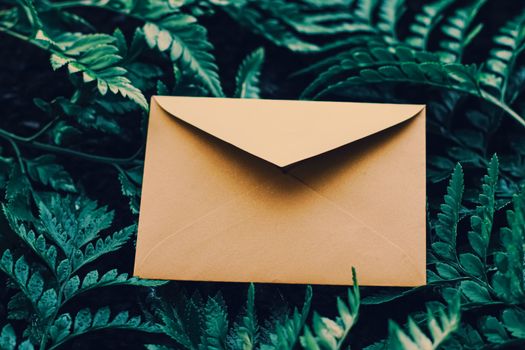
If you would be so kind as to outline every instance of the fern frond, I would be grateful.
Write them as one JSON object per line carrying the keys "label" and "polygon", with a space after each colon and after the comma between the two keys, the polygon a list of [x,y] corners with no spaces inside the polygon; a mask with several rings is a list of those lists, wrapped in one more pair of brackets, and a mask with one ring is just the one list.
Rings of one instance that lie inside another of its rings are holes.
{"label": "fern frond", "polygon": [[[111,224],[113,217],[113,212],[107,212],[107,208],[103,207],[97,208],[96,202],[83,199],[79,202],[68,197],[62,198],[53,197],[48,205],[42,201],[38,203],[40,224],[37,228],[41,234],[49,238],[55,245],[61,249],[69,262],[72,274],[82,267],[106,254],[117,250],[128,241],[135,231],[134,224],[105,237],[100,237],[100,232],[108,228]],[[77,206],[82,209],[71,209]]]}
{"label": "fern frond", "polygon": [[498,92],[500,99],[505,100],[508,98],[507,94],[509,82],[518,60],[525,48],[525,11],[511,20],[499,29],[499,33],[494,37],[493,41],[496,46],[490,50],[489,57],[485,65],[481,82],[485,85],[494,89]]}
{"label": "fern frond", "polygon": [[129,241],[129,240],[136,231],[136,225],[132,225],[125,228],[103,238],[99,238],[93,243],[88,243],[84,249],[79,249],[75,251],[71,259],[72,265],[72,273],[80,269],[80,268],[104,255],[117,250]]}
{"label": "fern frond", "polygon": [[309,350],[319,350],[323,349],[330,350],[337,350],[342,349],[344,343],[350,331],[356,322],[359,314],[360,300],[360,294],[356,276],[355,269],[352,267],[353,281],[353,287],[348,290],[348,301],[346,302],[337,297],[338,317],[334,320],[326,317],[322,317],[315,312],[313,318],[313,333],[307,325],[305,328],[304,334],[301,338],[302,347]]}
{"label": "fern frond", "polygon": [[129,201],[129,205],[130,211],[134,214],[139,214],[140,199],[142,179],[143,170],[143,166],[139,166],[130,169],[124,170],[119,169],[119,174],[118,178],[120,182],[121,186],[121,191],[124,196],[128,197]]}
{"label": "fern frond", "polygon": [[[356,21],[354,16],[348,12],[347,6],[342,2],[326,2],[314,4],[310,2],[296,3],[280,0],[264,1],[255,1],[251,0],[242,5],[234,4],[222,8],[238,22],[270,40],[277,45],[286,47],[294,52],[320,52],[343,46],[356,41],[365,42],[360,35],[372,36],[376,31],[373,27],[363,21]],[[337,35],[339,34],[349,34],[349,38],[334,41],[325,45],[316,44],[316,36],[327,35]]]}
{"label": "fern frond", "polygon": [[[377,47],[365,50],[359,49],[354,51],[351,58],[344,60],[325,74],[320,75],[305,91],[301,97],[311,95],[321,86],[327,86],[312,97],[317,99],[329,93],[349,88],[357,84],[385,82],[400,82],[422,84],[456,90],[479,96],[479,89],[477,77],[478,73],[476,66],[467,66],[459,64],[449,64],[441,63],[435,55],[429,53],[411,50],[405,47],[400,47],[389,49]],[[334,76],[337,80],[333,81]]]}
{"label": "fern frond", "polygon": [[109,307],[98,308],[93,314],[89,309],[85,308],[78,311],[74,317],[67,313],[59,315],[49,330],[51,343],[49,349],[55,349],[71,339],[90,332],[107,329],[113,329],[134,330],[152,333],[158,332],[158,328],[153,324],[147,321],[143,321],[140,316],[130,317],[128,311],[124,311],[120,312],[111,319],[111,312]]}
{"label": "fern frond", "polygon": [[518,339],[525,339],[525,311],[521,308],[515,307],[517,308],[511,308],[507,309],[502,312],[502,318],[503,324],[508,332]]}
{"label": "fern frond", "polygon": [[20,223],[4,205],[3,208],[4,213],[11,227],[15,233],[35,254],[41,258],[42,262],[48,266],[51,271],[55,272],[57,265],[57,255],[58,255],[56,246],[48,242],[48,241],[43,234],[37,234],[32,230],[28,230],[24,224]]}
{"label": "fern frond", "polygon": [[154,308],[155,314],[160,320],[158,325],[162,332],[179,344],[182,347],[188,350],[198,350],[202,339],[202,333],[204,326],[204,303],[199,294],[194,294],[191,298],[187,298],[183,293],[179,301],[180,307],[176,307],[165,302],[161,302],[160,305]]}
{"label": "fern frond", "polygon": [[285,319],[275,321],[269,335],[269,343],[261,345],[261,350],[292,350],[296,344],[300,341],[300,335],[306,321],[310,308],[312,296],[312,290],[309,285],[306,290],[305,301],[300,312],[296,307],[291,316],[286,315]]}
{"label": "fern frond", "polygon": [[406,10],[405,0],[386,0],[381,3],[379,11],[379,20],[377,26],[383,35],[385,42],[389,45],[391,45],[398,42],[397,27],[399,21],[401,17],[402,17]]}
{"label": "fern frond", "polygon": [[486,316],[482,318],[480,323],[480,327],[484,336],[485,336],[490,343],[501,344],[506,342],[510,340],[510,336],[501,322],[496,317],[492,316]]}
{"label": "fern frond", "polygon": [[[305,88],[301,95],[301,99],[306,99],[313,98],[317,95],[321,96],[326,88],[336,83],[352,73],[353,70],[371,67],[382,64],[391,64],[397,60],[383,45],[376,48],[360,48],[354,49],[330,59],[325,60],[322,65],[316,66],[316,71],[321,70],[328,66],[329,68],[321,72],[316,79]],[[382,57],[380,61],[372,56],[374,52],[378,52]]]}
{"label": "fern frond", "polygon": [[228,330],[228,315],[224,301],[221,295],[219,294],[213,298],[209,298],[204,308],[204,330],[200,347],[201,350],[226,350],[226,338]]}
{"label": "fern frond", "polygon": [[11,324],[5,324],[0,332],[0,349],[5,350],[33,350],[34,348],[32,343],[27,339],[17,345],[17,338],[14,330]]}
{"label": "fern frond", "polygon": [[500,237],[502,249],[495,254],[495,264],[498,269],[493,277],[492,284],[497,293],[505,300],[510,303],[523,303],[525,300],[525,277],[524,273],[525,269],[525,191],[522,190],[521,193],[515,194],[513,198],[513,210],[507,210],[507,217],[508,227],[502,228],[500,232]]}
{"label": "fern frond", "polygon": [[451,16],[447,18],[441,29],[446,38],[445,40],[441,40],[440,43],[441,51],[439,52],[444,62],[461,62],[462,57],[464,50],[481,30],[484,25],[480,24],[471,29],[473,22],[481,7],[485,4],[487,0],[473,0],[472,4],[458,10]]}
{"label": "fern frond", "polygon": [[433,250],[442,257],[449,260],[454,260],[456,255],[456,250],[457,228],[460,217],[461,204],[464,188],[463,172],[460,164],[458,163],[455,168],[448,185],[447,189],[447,193],[444,198],[444,202],[440,207],[440,212],[438,215],[438,221],[435,227],[436,236],[441,240],[432,244]]}
{"label": "fern frond", "polygon": [[427,324],[430,333],[430,337],[425,334],[410,316],[408,320],[408,334],[399,326],[393,321],[389,321],[389,333],[388,348],[394,350],[420,349],[431,350],[437,349],[458,329],[460,322],[460,300],[458,295],[449,305],[447,314],[443,309],[439,309],[437,317],[428,309]]}
{"label": "fern frond", "polygon": [[122,57],[118,53],[119,51],[115,44],[115,38],[109,35],[103,34],[85,34],[71,33],[62,35],[54,39],[55,45],[50,60],[54,71],[66,65],[69,73],[70,74],[81,73],[83,82],[86,83],[95,82],[97,87],[98,92],[102,95],[106,95],[108,90],[114,94],[120,93],[123,97],[132,100],[145,110],[148,110],[148,103],[140,90],[133,85],[127,76],[127,70],[121,66]]}
{"label": "fern frond", "polygon": [[240,350],[252,350],[256,348],[259,336],[259,330],[256,312],[255,311],[255,288],[252,282],[249,287],[248,290],[247,300],[244,312],[239,321],[236,322],[230,333],[228,341],[230,345],[228,348]]}
{"label": "fern frond", "polygon": [[372,25],[374,21],[373,19],[375,11],[377,7],[380,2],[379,0],[357,0],[356,3],[355,8],[353,11],[357,19],[362,22]]}
{"label": "fern frond", "polygon": [[163,285],[167,283],[167,281],[141,279],[136,277],[129,277],[127,273],[118,273],[117,269],[113,269],[100,276],[97,270],[89,271],[81,280],[78,275],[71,277],[63,286],[63,303],[87,291],[104,287],[123,285],[134,286],[154,287]]}
{"label": "fern frond", "polygon": [[37,204],[39,211],[39,224],[36,228],[44,235],[50,238],[64,253],[69,259],[80,248],[100,237],[99,236],[101,231],[105,230],[110,227],[114,214],[112,211],[107,211],[106,207],[97,207],[97,203],[82,197],[75,198],[69,197],[52,196],[46,204],[42,200]]}
{"label": "fern frond", "polygon": [[414,21],[409,27],[410,35],[406,38],[405,42],[413,48],[421,50],[429,50],[428,43],[430,35],[441,20],[442,20],[444,11],[456,0],[437,0],[437,1],[427,4],[422,5],[421,12],[416,14]]}
{"label": "fern frond", "polygon": [[316,52],[321,51],[321,47],[315,43],[305,40],[295,33],[289,30],[288,26],[279,18],[273,18],[269,19],[260,9],[249,3],[245,6],[237,6],[233,5],[224,7],[224,11],[231,17],[244,26],[251,29],[255,33],[265,37],[276,45],[285,47],[296,52]]}
{"label": "fern frond", "polygon": [[469,242],[473,250],[480,259],[486,263],[488,248],[493,227],[494,213],[496,208],[495,201],[495,196],[498,179],[499,169],[499,163],[498,158],[495,154],[491,159],[488,166],[488,173],[483,178],[482,189],[478,200],[479,204],[476,208],[475,213],[471,217],[471,231],[468,232],[468,236]]}
{"label": "fern frond", "polygon": [[505,102],[498,99],[480,87],[480,73],[476,65],[465,65],[457,63],[442,63],[437,55],[423,51],[416,51],[403,46],[386,48],[379,46],[352,50],[350,53],[339,57],[340,61],[319,75],[301,94],[302,99],[308,98],[319,99],[330,93],[342,92],[357,85],[389,82],[394,83],[409,83],[426,85],[469,94],[481,98],[503,110],[520,124],[525,126],[525,119],[510,108]]}
{"label": "fern frond", "polygon": [[238,69],[236,77],[236,88],[234,96],[240,98],[260,98],[259,78],[265,55],[264,48],[261,47],[249,54],[242,62]]}
{"label": "fern frond", "polygon": [[33,159],[26,159],[26,169],[29,176],[32,180],[43,184],[44,185],[49,186],[53,189],[69,192],[76,192],[77,190],[72,179],[70,174],[66,171],[62,165],[56,163],[56,157],[52,155],[44,155]]}
{"label": "fern frond", "polygon": [[351,14],[345,11],[345,7],[336,6],[342,4],[330,4],[327,2],[313,6],[302,6],[292,3],[284,1],[275,0],[268,2],[259,2],[258,6],[263,10],[280,19],[298,33],[309,35],[320,35],[346,33],[354,33],[360,31],[372,31],[370,26],[358,23],[352,23],[353,18]]}
{"label": "fern frond", "polygon": [[188,15],[174,14],[152,22],[147,22],[144,26],[144,33],[146,41],[151,48],[155,48],[161,52],[167,52],[171,61],[177,64],[183,73],[188,74],[191,72],[190,78],[195,79],[201,83],[215,96],[224,96],[220,82],[217,68],[214,57],[211,53],[213,47],[207,38],[207,33],[205,28],[196,23],[196,18]]}
{"label": "fern frond", "polygon": [[3,253],[0,259],[0,270],[4,272],[16,285],[32,304],[35,311],[42,319],[48,318],[58,307],[57,293],[53,288],[45,289],[44,280],[40,272],[32,272],[24,256],[22,256],[15,261],[10,250],[6,249]]}

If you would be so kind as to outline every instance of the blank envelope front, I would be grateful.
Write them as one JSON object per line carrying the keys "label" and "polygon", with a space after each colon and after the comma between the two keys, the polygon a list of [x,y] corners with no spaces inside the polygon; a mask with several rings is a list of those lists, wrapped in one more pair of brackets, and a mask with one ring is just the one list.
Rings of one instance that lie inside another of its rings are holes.
{"label": "blank envelope front", "polygon": [[382,104],[155,96],[151,103],[134,273],[141,278],[205,281],[292,283],[339,285],[352,285],[351,267],[355,267],[360,285],[393,286],[418,286],[426,283],[425,108],[421,105]]}

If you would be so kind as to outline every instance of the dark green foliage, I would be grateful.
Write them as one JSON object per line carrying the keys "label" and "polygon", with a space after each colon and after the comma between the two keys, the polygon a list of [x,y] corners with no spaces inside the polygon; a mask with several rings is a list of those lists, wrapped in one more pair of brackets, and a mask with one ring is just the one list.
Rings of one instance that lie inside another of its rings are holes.
{"label": "dark green foliage", "polygon": [[[269,321],[265,327],[259,327],[255,306],[255,286],[251,284],[248,290],[247,302],[243,312],[231,327],[229,323],[227,309],[221,294],[210,297],[204,302],[198,294],[188,299],[184,298],[179,307],[174,307],[165,302],[156,307],[156,314],[160,321],[161,330],[184,348],[189,350],[198,349],[252,349],[259,348],[268,350],[275,349],[292,349],[298,342],[309,312],[312,295],[311,287],[307,287],[305,301],[300,312],[296,307],[291,314],[283,314],[277,319]],[[148,345],[148,349],[156,349],[157,345]]]}
{"label": "dark green foliage", "polygon": [[201,26],[195,23],[196,19],[193,17],[185,15],[170,15],[162,19],[155,18],[155,22],[149,22],[144,25],[144,35],[149,46],[162,52],[167,51],[171,61],[178,64],[178,69],[183,72],[192,72],[192,79],[196,79],[202,83],[214,96],[223,96],[223,94],[213,56],[208,52],[213,48],[206,39],[206,30]]}
{"label": "dark green foliage", "polygon": [[314,312],[313,319],[312,331],[309,326],[305,327],[304,335],[301,339],[301,344],[305,349],[312,350],[318,350],[322,349],[331,350],[335,350],[342,349],[347,336],[357,321],[359,313],[360,301],[360,293],[354,268],[353,271],[353,288],[348,290],[348,303],[337,297],[337,303],[338,315],[335,321],[328,318],[319,316],[320,315]]}
{"label": "dark green foliage", "polygon": [[[525,77],[522,54],[525,47],[525,6],[493,0],[438,0],[423,2],[408,0],[103,0],[46,1],[42,0],[0,0],[0,53],[2,60],[0,107],[4,113],[0,127],[0,189],[3,197],[0,224],[0,349],[115,348],[248,350],[335,349],[471,349],[522,348],[525,343],[525,161],[523,88]],[[428,285],[415,288],[358,288],[355,272],[351,288],[310,287],[296,286],[249,285],[231,286],[142,280],[131,275],[131,259],[139,211],[149,96],[153,94],[250,98],[340,99],[354,101],[426,103],[427,107],[428,181]],[[181,285],[192,292],[188,298]]]}
{"label": "dark green foliage", "polygon": [[[507,78],[512,69],[504,70],[501,64],[497,64],[499,71],[504,77],[496,77],[482,73],[475,66],[464,64],[462,59],[465,49],[482,29],[482,24],[473,24],[478,12],[486,2],[485,0],[474,1],[465,7],[457,8],[453,14],[442,20],[441,12],[448,8],[452,1],[439,1],[423,6],[422,13],[417,14],[409,27],[411,33],[404,38],[399,38],[396,22],[403,15],[404,1],[381,1],[377,6],[370,5],[373,1],[362,1],[367,4],[368,23],[374,30],[370,33],[368,43],[374,43],[374,48],[364,52],[360,49],[355,49],[356,45],[345,46],[345,50],[310,68],[319,75],[303,93],[303,97],[320,98],[330,94],[343,94],[355,84],[369,84],[389,82],[419,84],[454,90],[475,95],[503,110],[521,124],[525,126],[525,120],[508,106],[506,96],[495,97],[490,90],[484,90],[480,83],[488,80],[490,85],[498,85],[497,81],[501,81]],[[428,53],[428,39],[441,20],[440,28],[444,38],[439,41],[439,48],[434,56]],[[518,46],[521,39],[519,34],[512,32],[510,40],[503,39],[507,45]],[[521,20],[517,19],[502,30],[508,35],[510,26],[515,26]],[[521,54],[517,46],[510,56]],[[512,57],[502,55],[505,61],[513,61]],[[489,65],[494,70],[494,58]],[[416,50],[407,50],[407,44]],[[377,20],[372,19],[377,10]],[[359,11],[353,15],[361,16]],[[498,36],[496,40],[500,41],[502,37]],[[361,35],[355,30],[355,35]],[[382,40],[377,40],[378,35]]]}
{"label": "dark green foliage", "polygon": [[491,49],[489,59],[487,60],[485,73],[482,77],[482,83],[495,89],[499,94],[500,98],[513,100],[516,96],[508,96],[507,92],[512,73],[516,67],[517,61],[525,46],[525,33],[523,29],[525,21],[525,12],[512,19],[500,29],[498,34],[494,38],[495,47]]}
{"label": "dark green foliage", "polygon": [[[13,283],[11,288],[20,291],[10,297],[8,319],[32,321],[24,331],[30,338],[22,343],[20,347],[39,344],[44,347],[54,348],[71,339],[85,333],[107,328],[131,329],[152,332],[158,331],[154,324],[142,321],[140,316],[130,317],[127,311],[121,312],[110,318],[110,310],[107,306],[92,312],[89,308],[80,309],[74,316],[70,313],[61,311],[68,302],[90,290],[119,285],[142,286],[159,286],[165,282],[139,279],[113,269],[101,275],[96,269],[80,274],[78,273],[100,258],[118,249],[129,240],[131,234],[134,230],[134,225],[111,234],[102,234],[112,223],[113,213],[84,197],[76,197],[34,192],[35,204],[38,208],[38,216],[31,221],[21,220],[17,215],[17,210],[8,206],[4,206],[4,212],[14,233],[27,247],[27,255],[19,255],[11,249],[5,249],[0,259],[0,270],[4,272]],[[28,255],[34,255],[36,261],[29,264]],[[11,332],[12,328],[7,327],[5,332]]]}
{"label": "dark green foliage", "polygon": [[260,96],[259,81],[260,73],[264,59],[264,48],[260,48],[247,56],[240,65],[236,77],[236,90],[233,96],[240,98],[259,98]]}
{"label": "dark green foliage", "polygon": [[388,348],[401,350],[406,349],[437,349],[458,329],[460,321],[460,309],[459,298],[455,297],[449,306],[448,312],[443,311],[443,309],[438,309],[437,318],[429,307],[428,312],[428,317],[427,324],[430,334],[430,338],[424,333],[412,318],[408,318],[408,334],[395,323],[391,321],[389,327],[389,333]]}

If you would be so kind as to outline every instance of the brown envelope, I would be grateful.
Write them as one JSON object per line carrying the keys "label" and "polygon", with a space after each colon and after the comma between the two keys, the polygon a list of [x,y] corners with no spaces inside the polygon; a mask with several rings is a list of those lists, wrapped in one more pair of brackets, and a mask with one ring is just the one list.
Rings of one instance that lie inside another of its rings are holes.
{"label": "brown envelope", "polygon": [[148,134],[134,274],[142,278],[211,281],[297,283],[343,285],[352,284],[351,266],[356,267],[360,285],[414,286],[426,284],[425,157],[425,109],[423,105],[413,105],[180,97],[157,96],[152,98]]}

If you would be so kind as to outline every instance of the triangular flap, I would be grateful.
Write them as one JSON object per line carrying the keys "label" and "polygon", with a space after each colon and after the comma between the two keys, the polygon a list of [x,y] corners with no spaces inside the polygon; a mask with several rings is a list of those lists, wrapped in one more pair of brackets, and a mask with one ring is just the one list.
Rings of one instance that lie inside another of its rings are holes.
{"label": "triangular flap", "polygon": [[154,96],[155,101],[169,114],[243,150],[278,166],[283,167],[331,150],[381,131],[414,117],[423,109],[425,105],[389,104],[277,100],[219,98],[162,96]]}

